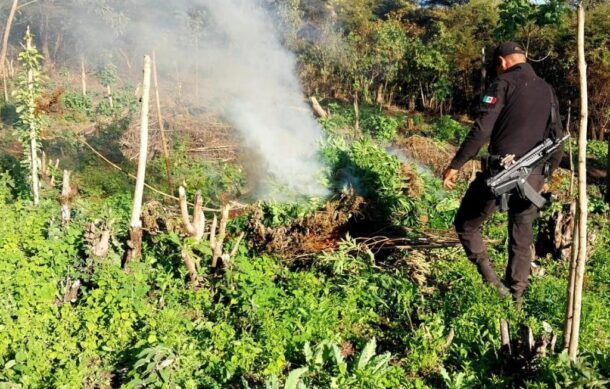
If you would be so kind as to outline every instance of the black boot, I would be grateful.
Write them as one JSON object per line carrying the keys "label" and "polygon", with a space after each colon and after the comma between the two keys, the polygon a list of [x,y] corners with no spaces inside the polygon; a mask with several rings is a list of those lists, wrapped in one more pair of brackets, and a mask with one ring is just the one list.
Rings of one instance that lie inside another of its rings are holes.
{"label": "black boot", "polygon": [[485,258],[477,262],[477,268],[479,272],[482,276],[484,282],[494,287],[499,293],[500,297],[504,298],[510,294],[510,289],[505,286],[500,280],[497,275],[490,262],[488,258]]}

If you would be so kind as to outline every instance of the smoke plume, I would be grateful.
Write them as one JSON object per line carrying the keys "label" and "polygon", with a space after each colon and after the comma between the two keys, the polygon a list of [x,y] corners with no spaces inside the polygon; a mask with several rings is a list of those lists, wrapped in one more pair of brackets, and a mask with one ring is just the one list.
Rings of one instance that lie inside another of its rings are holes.
{"label": "smoke plume", "polygon": [[[246,147],[256,155],[262,166],[249,167],[259,173],[258,196],[264,198],[272,196],[273,188],[282,187],[283,201],[292,194],[322,196],[326,194],[326,190],[318,181],[322,167],[317,158],[318,142],[323,133],[305,101],[297,72],[296,56],[282,45],[280,33],[275,27],[279,24],[271,2],[264,0],[155,0],[107,1],[110,7],[103,7],[91,0],[68,0],[56,15],[75,50],[74,59],[84,53],[90,62],[110,57],[116,59],[122,57],[133,58],[133,68],[139,68],[140,56],[154,49],[158,53],[160,71],[169,77],[174,77],[177,68],[190,73],[189,82],[196,78],[198,104],[218,113],[238,131]],[[57,25],[50,28],[63,28]]]}

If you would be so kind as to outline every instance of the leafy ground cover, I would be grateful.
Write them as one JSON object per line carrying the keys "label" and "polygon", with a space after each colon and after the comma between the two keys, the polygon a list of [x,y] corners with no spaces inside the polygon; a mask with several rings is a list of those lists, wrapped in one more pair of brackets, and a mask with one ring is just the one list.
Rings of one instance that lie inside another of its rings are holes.
{"label": "leafy ground cover", "polygon": [[[395,250],[388,254],[372,250],[348,234],[343,235],[336,248],[297,259],[257,251],[248,239],[243,241],[230,268],[226,272],[212,271],[207,263],[211,250],[207,242],[193,247],[202,259],[198,267],[203,278],[201,288],[190,288],[180,254],[185,244],[178,232],[167,230],[145,237],[143,258],[126,272],[121,267],[131,196],[131,182],[119,172],[105,168],[68,137],[62,143],[66,163],[71,163],[80,190],[69,229],[62,228],[56,192],[47,188],[40,207],[34,209],[27,197],[23,171],[14,158],[4,158],[0,187],[0,303],[0,381],[11,387],[267,387],[416,388],[604,386],[610,376],[610,293],[608,207],[594,202],[591,226],[597,233],[596,247],[588,264],[581,340],[582,358],[574,365],[562,353],[540,358],[527,372],[506,370],[499,355],[499,319],[530,324],[537,336],[549,330],[562,333],[568,264],[544,257],[537,262],[546,270],[544,276],[534,276],[522,311],[518,311],[482,283],[476,271],[457,247],[428,250]],[[339,104],[332,107],[333,117],[323,122],[329,134],[322,151],[328,166],[326,181],[338,192],[352,186],[370,208],[364,212],[371,224],[402,227],[409,231],[448,231],[465,182],[455,194],[443,191],[437,178],[425,168],[388,151],[388,143],[400,136],[410,115],[390,116],[375,108],[363,108],[363,137],[346,131],[353,119],[349,110]],[[217,203],[228,193],[236,197],[245,179],[239,165],[195,161],[181,156],[179,147],[175,150],[174,175],[187,179],[189,189],[201,189],[209,203]],[[322,209],[325,202],[319,199],[303,205],[263,204],[265,225],[279,227]],[[93,220],[113,221],[110,255],[99,259],[91,252],[85,226]],[[497,214],[484,231],[495,243],[491,248],[493,261],[500,273],[505,263],[505,215]],[[429,136],[456,143],[463,134],[463,126],[447,117],[426,124],[417,119]],[[125,127],[117,118],[95,144],[110,151]],[[248,220],[243,214],[229,223],[229,246]],[[152,160],[152,182],[162,183],[162,161]],[[65,109],[89,115],[92,104],[68,103]],[[77,279],[82,284],[77,295],[65,298]],[[599,191],[592,187],[591,194],[599,197]]]}

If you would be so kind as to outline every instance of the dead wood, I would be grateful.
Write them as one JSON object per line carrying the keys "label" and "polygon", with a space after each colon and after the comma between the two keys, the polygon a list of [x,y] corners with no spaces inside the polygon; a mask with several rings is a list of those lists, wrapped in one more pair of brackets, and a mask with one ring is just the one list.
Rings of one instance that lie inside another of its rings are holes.
{"label": "dead wood", "polygon": [[340,199],[328,202],[323,209],[295,220],[286,225],[274,227],[267,226],[265,222],[265,213],[260,204],[252,206],[250,210],[250,217],[246,229],[251,237],[250,241],[258,251],[272,253],[287,256],[295,256],[322,252],[322,251],[336,249],[349,221],[354,217],[359,216],[364,202],[363,198],[355,195],[353,191],[343,195]]}
{"label": "dead wood", "polygon": [[[212,268],[216,268],[218,260],[222,258],[224,247],[223,249],[224,242],[226,235],[226,227],[229,219],[230,205],[226,205],[222,207],[221,217],[219,225],[218,232],[217,236],[213,238],[214,245],[211,245],[213,251],[212,264]],[[212,238],[211,241],[212,244]]]}
{"label": "dead wood", "polygon": [[63,287],[64,293],[61,299],[57,299],[56,305],[60,306],[68,303],[72,303],[76,302],[79,290],[82,284],[80,280],[72,280],[69,276],[65,281],[61,283]]}
{"label": "dead wood", "polygon": [[62,220],[62,224],[65,228],[69,225],[71,218],[71,204],[73,200],[76,195],[76,191],[70,187],[70,178],[71,174],[69,170],[64,170],[63,175],[62,190],[60,198]]}
{"label": "dead wood", "polygon": [[99,258],[103,258],[107,256],[110,248],[111,229],[113,222],[111,221],[107,223],[98,220],[87,224],[85,231],[85,240],[88,246],[90,254],[94,257]]}
{"label": "dead wood", "polygon": [[186,231],[190,237],[194,238],[196,242],[199,242],[203,236],[205,228],[205,216],[202,207],[203,202],[202,198],[201,191],[198,191],[195,196],[195,204],[193,212],[192,223],[188,212],[186,194],[184,187],[180,186],[179,189],[180,205],[182,220]]}
{"label": "dead wood", "polygon": [[316,98],[317,97],[311,96],[310,99],[309,99],[313,110],[316,115],[320,118],[326,119],[329,118],[329,114],[323,109]]}
{"label": "dead wood", "polygon": [[535,337],[530,327],[522,324],[519,327],[518,335],[515,339],[511,339],[510,334],[510,326],[508,320],[500,319],[500,333],[501,347],[499,353],[504,370],[521,374],[531,374],[536,371],[540,358],[550,353],[554,353],[557,337],[548,323],[543,323],[543,332],[540,336]]}
{"label": "dead wood", "polygon": [[570,254],[573,243],[573,238],[576,208],[576,202],[569,204],[564,204],[561,211],[556,211],[546,220],[542,220],[536,243],[536,256],[543,257],[550,254],[554,258],[564,260],[569,259]]}
{"label": "dead wood", "polygon": [[125,266],[126,266],[133,261],[141,257],[142,251],[142,237],[143,233],[141,227],[129,227],[129,239],[127,243],[127,247],[128,247],[125,259]]}

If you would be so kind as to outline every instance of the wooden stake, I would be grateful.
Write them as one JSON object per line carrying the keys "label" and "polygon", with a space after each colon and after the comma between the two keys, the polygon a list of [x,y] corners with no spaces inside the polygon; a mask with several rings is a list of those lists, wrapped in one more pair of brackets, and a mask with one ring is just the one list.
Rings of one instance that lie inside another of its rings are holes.
{"label": "wooden stake", "polygon": [[71,218],[70,202],[71,200],[72,190],[70,186],[70,173],[68,170],[64,170],[63,175],[63,179],[61,197],[60,199],[62,212],[62,224],[65,228],[69,225]]}
{"label": "wooden stake", "polygon": [[564,326],[564,348],[566,349],[569,347],[572,327],[574,296],[576,265],[579,251],[578,226],[578,222],[577,218],[573,225],[573,240],[570,261],[569,281],[568,285],[566,307],[566,314]]}
{"label": "wooden stake", "polygon": [[578,353],[579,336],[581,313],[582,294],[587,253],[587,205],[588,201],[587,196],[586,156],[588,113],[588,94],[586,73],[587,67],[585,59],[584,37],[585,13],[582,1],[578,6],[578,64],[580,79],[580,122],[578,148],[578,236],[579,243],[578,256],[574,277],[574,287],[572,324],[568,352],[570,359],[574,361]]}
{"label": "wooden stake", "polygon": [[510,355],[511,353],[510,335],[509,326],[507,321],[501,318],[500,323],[501,348],[507,355]]}
{"label": "wooden stake", "polygon": [[156,55],[153,50],[152,64],[153,70],[153,76],[155,91],[156,101],[157,117],[159,124],[160,131],[165,162],[167,181],[168,188],[169,192],[173,194],[173,189],[171,179],[170,161],[170,157],[167,139],[165,133],[165,128],[161,110],[160,97],[157,69],[156,62]]}
{"label": "wooden stake", "polygon": [[[37,151],[38,147],[37,142],[37,129],[35,123],[30,123],[30,151],[32,184],[31,186],[34,205],[39,205],[39,189],[40,187],[38,173],[38,162]],[[33,72],[30,68],[27,75],[28,79],[28,88],[32,95],[34,87],[34,77]],[[32,50],[32,38],[28,25],[26,35],[26,50]]]}
{"label": "wooden stake", "polygon": [[82,58],[81,59],[81,76],[82,92],[83,96],[86,96],[87,94],[87,89],[86,74],[84,57]]}
{"label": "wooden stake", "polygon": [[111,86],[109,85],[107,85],[107,95],[109,102],[110,108],[113,109],[114,107],[113,103],[113,99],[111,90]]}
{"label": "wooden stake", "polygon": [[2,72],[3,89],[4,93],[4,101],[6,104],[9,100],[9,95],[8,88],[7,77],[6,72]]}
{"label": "wooden stake", "polygon": [[140,137],[140,146],[138,166],[131,219],[129,232],[130,236],[129,248],[127,253],[126,264],[141,256],[142,234],[142,223],[141,218],[143,194],[147,161],[148,141],[148,122],[150,95],[151,67],[151,60],[149,56],[144,56],[144,73],[142,103],[141,114]]}
{"label": "wooden stake", "polygon": [[571,123],[571,112],[572,108],[571,101],[569,101],[567,120],[566,124],[566,128],[570,137],[568,144],[569,159],[570,165],[570,180],[569,193],[570,199],[573,194],[574,184],[574,180],[575,174],[573,156],[572,143],[570,127]]}

